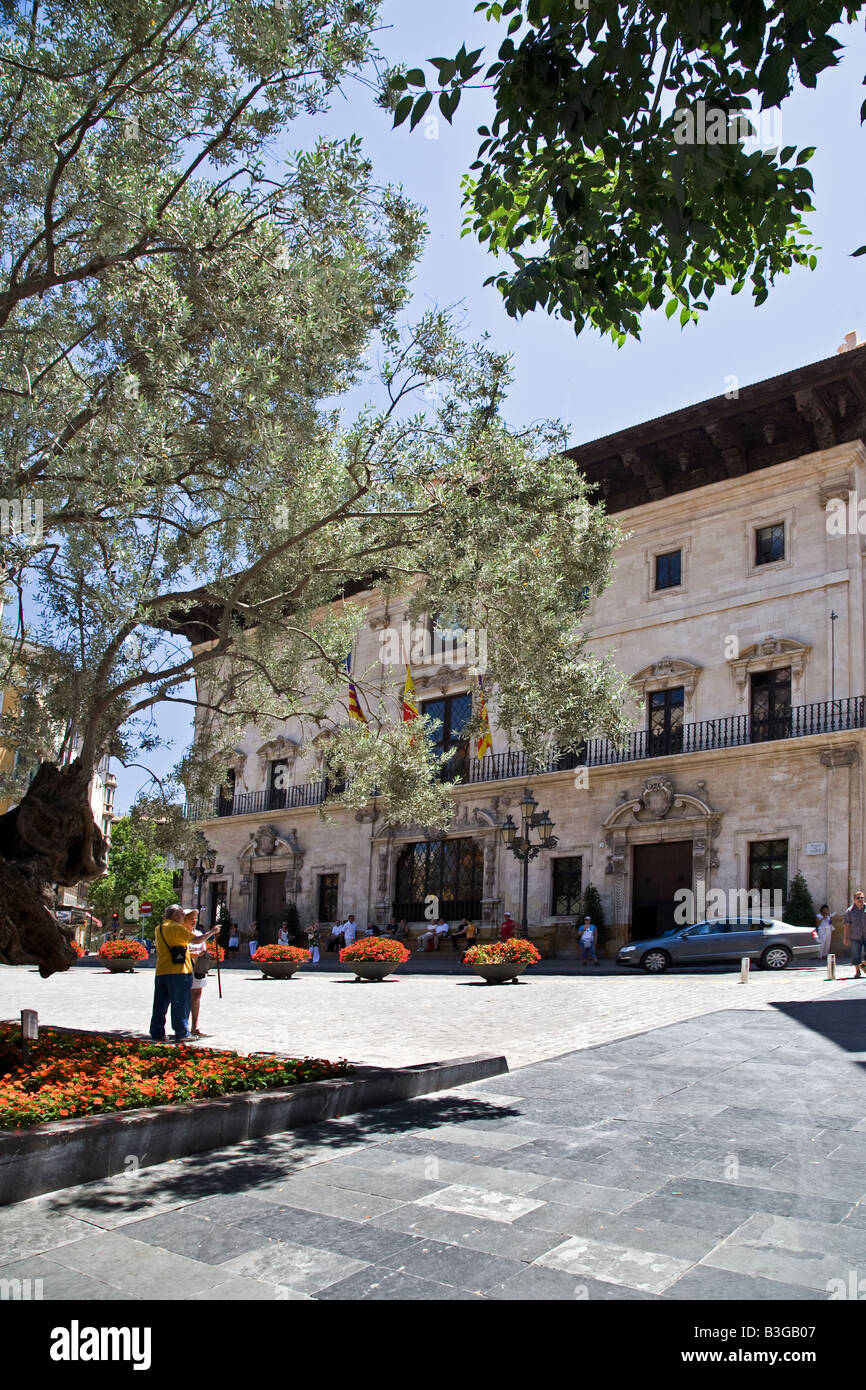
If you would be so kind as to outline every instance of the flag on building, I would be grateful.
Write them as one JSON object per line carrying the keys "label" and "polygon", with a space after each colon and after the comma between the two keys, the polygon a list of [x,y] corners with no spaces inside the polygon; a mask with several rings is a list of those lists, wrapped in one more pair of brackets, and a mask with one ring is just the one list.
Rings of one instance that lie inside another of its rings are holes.
{"label": "flag on building", "polygon": [[[348,684],[348,710],[350,718],[356,719],[361,722],[366,726],[368,722],[364,713],[360,705],[356,689],[350,678]],[[346,664],[346,669],[347,675],[351,675],[351,652],[347,655]]]}
{"label": "flag on building", "polygon": [[416,719],[419,715],[419,709],[416,700],[410,666],[407,661],[406,668],[406,677],[403,696],[402,717],[404,722]]}
{"label": "flag on building", "polygon": [[482,732],[477,743],[477,755],[480,760],[492,749],[492,740],[485,696],[484,694],[482,678],[479,674],[478,679],[480,698],[480,716],[482,724]]}

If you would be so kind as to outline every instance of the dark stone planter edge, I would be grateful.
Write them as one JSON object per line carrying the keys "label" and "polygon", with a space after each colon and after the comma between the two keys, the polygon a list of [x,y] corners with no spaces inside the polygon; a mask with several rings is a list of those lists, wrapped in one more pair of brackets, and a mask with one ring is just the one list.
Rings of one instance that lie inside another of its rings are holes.
{"label": "dark stone planter edge", "polygon": [[246,1092],[173,1105],[49,1122],[21,1130],[0,1131],[0,1206],[128,1171],[131,1158],[137,1167],[150,1166],[273,1133],[290,1130],[509,1072],[505,1057],[478,1055],[394,1069],[358,1066],[351,1076],[270,1091]]}

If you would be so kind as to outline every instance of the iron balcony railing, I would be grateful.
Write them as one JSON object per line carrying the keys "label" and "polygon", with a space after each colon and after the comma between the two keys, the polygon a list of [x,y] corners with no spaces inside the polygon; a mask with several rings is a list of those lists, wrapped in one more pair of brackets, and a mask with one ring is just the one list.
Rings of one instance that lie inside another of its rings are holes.
{"label": "iron balcony railing", "polygon": [[[631,733],[620,748],[603,738],[589,740],[581,750],[565,754],[551,754],[542,768],[533,766],[524,752],[508,750],[478,759],[458,751],[442,768],[443,779],[450,781],[458,776],[465,785],[512,779],[523,779],[585,767],[598,767],[682,754],[748,746],[757,743],[866,728],[866,695],[841,700],[818,702],[761,717],[749,715],[728,716],[684,725],[661,732],[641,730]],[[194,803],[187,807],[188,818],[199,820],[254,813],[258,814],[318,805],[325,801],[328,784],[324,781],[281,789],[236,794],[233,798],[216,797],[211,803]]]}

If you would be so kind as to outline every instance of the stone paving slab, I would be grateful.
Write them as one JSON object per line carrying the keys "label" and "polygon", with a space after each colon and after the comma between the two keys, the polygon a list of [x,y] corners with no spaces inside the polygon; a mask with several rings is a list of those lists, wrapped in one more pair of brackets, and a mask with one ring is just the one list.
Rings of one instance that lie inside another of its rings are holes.
{"label": "stone paving slab", "polygon": [[[497,1078],[311,1127],[37,1198],[0,1211],[0,1278],[43,1278],[45,1297],[117,1300],[169,1297],[180,1286],[186,1296],[252,1300],[395,1301],[828,1299],[832,1289],[866,1277],[866,999],[844,986],[815,1003],[787,998],[772,1009],[716,1011],[636,1037],[556,1057]],[[671,1115],[648,1103],[642,1080],[650,1057],[655,1085],[677,1085],[683,1108]],[[725,1060],[718,1070],[685,1067],[691,1046]]]}

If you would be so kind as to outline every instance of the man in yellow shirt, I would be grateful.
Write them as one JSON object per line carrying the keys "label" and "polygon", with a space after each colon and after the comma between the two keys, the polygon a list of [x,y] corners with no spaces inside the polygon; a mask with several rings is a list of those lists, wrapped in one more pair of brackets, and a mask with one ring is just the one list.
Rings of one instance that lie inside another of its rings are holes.
{"label": "man in yellow shirt", "polygon": [[178,905],[173,905],[167,911],[155,934],[156,950],[155,984],[153,1010],[150,1026],[150,1037],[155,1042],[166,1041],[165,1027],[167,1011],[171,1009],[171,1023],[176,1043],[190,1036],[189,1020],[191,1004],[192,963],[188,947],[190,943],[207,940],[212,933],[204,933],[185,923],[183,909]]}

